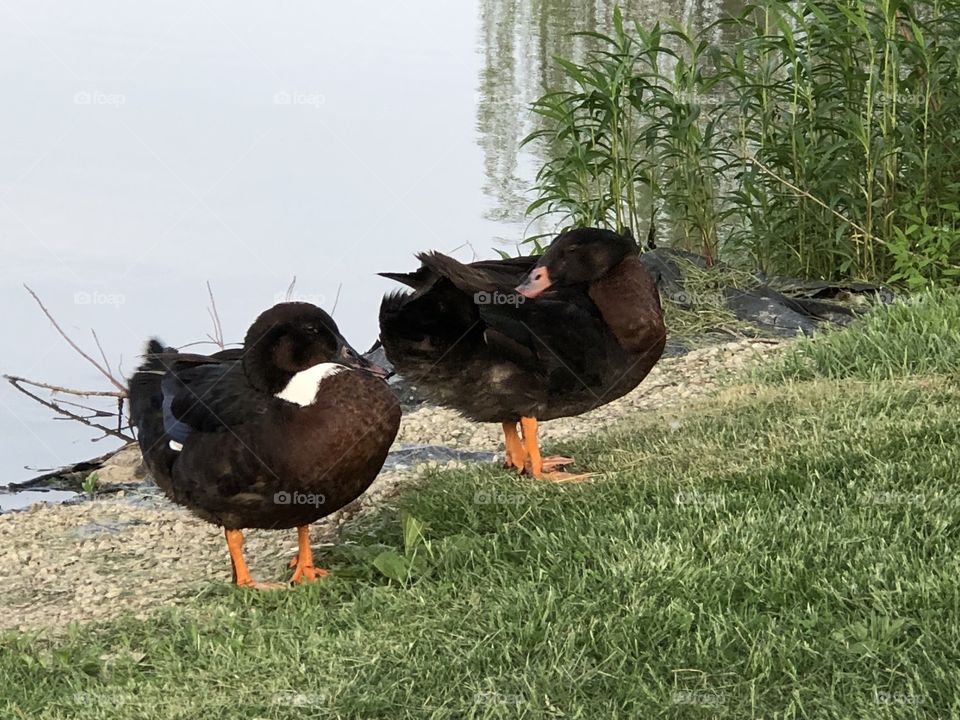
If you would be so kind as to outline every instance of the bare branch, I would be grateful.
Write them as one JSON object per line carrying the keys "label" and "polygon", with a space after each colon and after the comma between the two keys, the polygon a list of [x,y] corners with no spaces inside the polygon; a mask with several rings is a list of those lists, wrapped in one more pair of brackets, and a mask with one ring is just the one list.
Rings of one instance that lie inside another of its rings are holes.
{"label": "bare branch", "polygon": [[222,327],[215,300],[211,285],[208,280],[206,284],[211,305],[207,309],[213,323],[214,331],[214,336],[207,335],[211,341],[218,345],[221,350],[225,349],[225,345],[223,337]]}
{"label": "bare branch", "polygon": [[285,297],[285,301],[289,302],[292,298],[295,286],[297,279],[296,275],[294,275],[287,289]]}
{"label": "bare branch", "polygon": [[177,347],[177,349],[182,351],[187,348],[203,345],[212,345],[225,349],[226,346],[231,345],[242,346],[242,343],[235,342],[231,343],[225,343],[221,345],[213,339],[208,339],[210,340],[194,341]]}
{"label": "bare branch", "polygon": [[95,330],[91,327],[91,332],[104,364],[104,365],[111,375],[112,376],[114,375],[113,370],[106,356],[102,346]]}
{"label": "bare branch", "polygon": [[12,384],[21,383],[30,385],[37,388],[49,390],[55,393],[61,393],[68,394],[80,397],[107,397],[124,398],[128,395],[125,387],[122,392],[112,391],[81,390],[34,381],[23,377],[4,374],[3,377]]}
{"label": "bare branch", "polygon": [[334,315],[338,304],[342,288],[342,281],[338,286],[336,295],[334,303],[332,308],[330,312],[331,317]]}
{"label": "bare branch", "polygon": [[867,230],[839,212],[827,205],[825,202],[800,188],[779,175],[755,157],[749,155],[746,160],[757,165],[761,170],[799,195],[808,199],[825,209],[858,231],[865,237],[873,237],[874,239],[881,240]]}
{"label": "bare branch", "polygon": [[25,288],[38,304],[42,311],[63,339],[79,354],[92,365],[113,385],[119,390],[126,393],[126,389],[124,385],[116,379],[110,371],[95,360],[78,346],[63,330],[48,310],[34,291],[24,283]]}
{"label": "bare branch", "polygon": [[[24,387],[19,383],[31,383],[23,379],[9,376],[4,376],[13,387],[22,393],[61,416],[77,421],[87,426],[101,431],[106,436],[113,436],[128,442],[134,441],[133,436],[123,433],[120,428],[116,430],[92,421],[86,417],[70,411],[55,402],[46,400]],[[91,392],[90,395],[102,395],[108,393],[99,393]],[[31,384],[40,386],[39,382]],[[108,394],[116,396],[113,392]],[[74,394],[84,394],[80,392]],[[95,438],[98,440],[103,438]]]}

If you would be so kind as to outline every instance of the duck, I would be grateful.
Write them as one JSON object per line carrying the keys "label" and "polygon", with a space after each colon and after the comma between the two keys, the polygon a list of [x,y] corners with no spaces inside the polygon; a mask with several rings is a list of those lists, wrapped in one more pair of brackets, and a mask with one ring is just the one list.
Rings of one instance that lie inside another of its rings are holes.
{"label": "duck", "polygon": [[263,311],[247,330],[242,347],[204,355],[180,352],[155,338],[148,340],[143,362],[129,380],[130,415],[146,466],[166,496],[204,520],[224,529],[235,586],[264,590],[289,586],[282,583],[260,583],[252,578],[243,554],[244,529],[297,529],[298,552],[290,563],[292,584],[308,583],[330,573],[314,566],[308,526],[339,509],[363,494],[380,472],[399,427],[402,410],[383,378],[384,371],[368,362],[347,343],[333,319],[321,308],[305,302],[284,302]]}
{"label": "duck", "polygon": [[379,310],[380,342],[397,373],[417,386],[431,402],[453,408],[475,422],[500,424],[504,435],[506,467],[535,478],[558,481],[581,480],[587,476],[565,473],[561,468],[573,463],[573,458],[541,455],[538,439],[538,423],[562,417],[577,416],[619,398],[634,389],[648,374],[663,354],[666,332],[658,290],[639,257],[639,249],[631,232],[585,227],[566,230],[555,237],[543,254],[464,263],[434,250],[416,255],[422,266],[411,273],[379,273],[408,287],[385,294]]}

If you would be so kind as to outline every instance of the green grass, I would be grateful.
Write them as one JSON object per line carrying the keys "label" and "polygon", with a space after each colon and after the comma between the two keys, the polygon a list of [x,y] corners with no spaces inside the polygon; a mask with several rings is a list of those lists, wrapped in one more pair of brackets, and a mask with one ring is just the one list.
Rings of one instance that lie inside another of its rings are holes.
{"label": "green grass", "polygon": [[805,380],[817,378],[880,380],[934,373],[955,374],[960,370],[960,294],[956,291],[932,290],[925,293],[876,308],[844,330],[828,331],[812,338],[799,338],[781,360],[760,369],[756,376],[764,381]]}
{"label": "green grass", "polygon": [[[731,388],[714,404],[668,421],[649,417],[604,436],[565,446],[584,466],[607,471],[588,485],[556,486],[514,480],[489,467],[442,473],[401,499],[402,511],[423,522],[422,537],[404,536],[396,508],[347,527],[342,544],[321,553],[336,577],[290,593],[256,594],[217,584],[185,609],[165,609],[148,621],[123,620],[56,638],[5,636],[0,647],[0,717],[7,718],[645,718],[948,718],[960,715],[960,561],[958,557],[960,437],[957,420],[960,386],[950,376],[870,383],[821,381],[764,388]],[[370,561],[385,549],[419,557],[405,582],[388,581]]]}

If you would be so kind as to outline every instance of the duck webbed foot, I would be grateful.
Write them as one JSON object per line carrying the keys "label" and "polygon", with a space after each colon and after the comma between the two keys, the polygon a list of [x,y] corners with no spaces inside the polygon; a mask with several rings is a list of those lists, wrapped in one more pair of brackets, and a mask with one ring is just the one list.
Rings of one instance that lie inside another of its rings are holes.
{"label": "duck webbed foot", "polygon": [[552,472],[575,463],[573,458],[562,456],[551,456],[542,458],[542,468],[543,472]]}
{"label": "duck webbed foot", "polygon": [[239,530],[233,529],[225,529],[225,536],[231,559],[234,584],[238,587],[260,590],[274,590],[285,589],[289,587],[282,583],[263,583],[255,581],[250,575],[242,550],[244,539],[243,533]]}
{"label": "duck webbed foot", "polygon": [[538,439],[538,424],[537,419],[522,417],[520,423],[523,434],[523,443],[526,453],[525,473],[537,479],[558,482],[582,482],[592,477],[594,474],[573,474],[560,471],[556,468],[564,467],[573,463],[573,458],[558,456],[543,458],[540,453]]}
{"label": "duck webbed foot", "polygon": [[288,567],[294,570],[293,574],[290,580],[291,584],[299,584],[303,582],[311,582],[319,578],[328,576],[332,573],[322,568],[316,568],[313,564],[313,558],[309,535],[309,526],[298,526],[298,553],[290,562]]}

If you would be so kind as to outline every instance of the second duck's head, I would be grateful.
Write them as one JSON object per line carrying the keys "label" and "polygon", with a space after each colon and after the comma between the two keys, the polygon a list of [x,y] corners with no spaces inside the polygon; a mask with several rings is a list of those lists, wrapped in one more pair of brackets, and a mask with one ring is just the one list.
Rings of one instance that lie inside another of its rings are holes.
{"label": "second duck's head", "polygon": [[576,228],[562,233],[552,242],[523,283],[515,289],[526,298],[534,298],[552,286],[567,286],[592,283],[604,276],[630,254],[637,254],[639,249],[629,229],[622,234],[600,228]]}
{"label": "second duck's head", "polygon": [[309,303],[299,302],[289,302],[276,305],[262,313],[249,328],[244,341],[243,368],[250,382],[258,389],[271,394],[281,394],[288,388],[295,377],[308,371],[319,375],[317,382],[325,376],[347,368],[359,369],[379,375],[383,372],[367,361],[351,347],[341,334],[334,320],[323,310]]}

